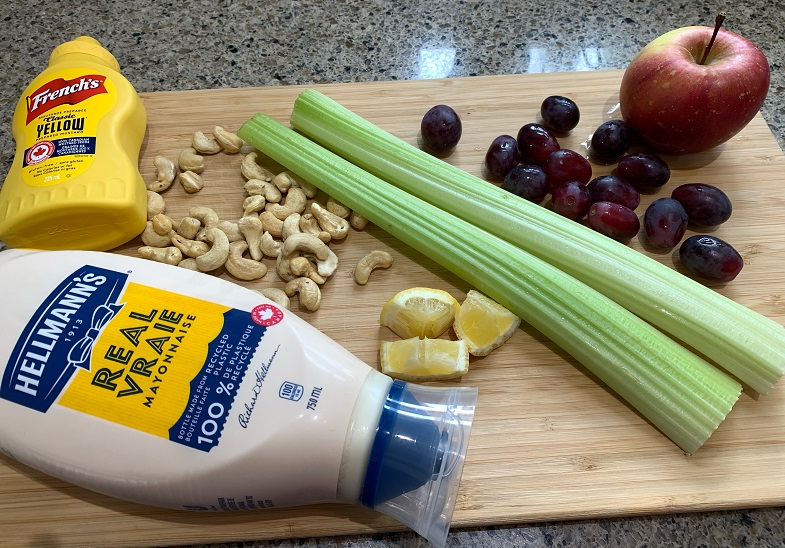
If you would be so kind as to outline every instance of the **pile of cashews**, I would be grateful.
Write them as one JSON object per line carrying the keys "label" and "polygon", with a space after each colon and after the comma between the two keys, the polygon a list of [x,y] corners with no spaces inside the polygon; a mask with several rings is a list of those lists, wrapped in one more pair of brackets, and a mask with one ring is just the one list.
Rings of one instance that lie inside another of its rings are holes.
{"label": "pile of cashews", "polygon": [[[327,244],[346,238],[351,228],[362,231],[368,223],[367,219],[328,196],[325,205],[316,201],[317,188],[289,171],[274,174],[260,165],[255,150],[244,155],[240,170],[243,178],[245,194],[242,217],[236,220],[222,220],[212,208],[204,206],[190,207],[188,216],[177,221],[166,215],[166,205],[162,193],[177,180],[188,194],[195,194],[203,188],[204,156],[220,153],[239,154],[246,144],[236,135],[220,126],[214,126],[211,138],[199,130],[193,134],[191,146],[180,152],[176,163],[162,156],[155,156],[156,180],[147,184],[147,224],[141,236],[143,246],[138,249],[139,257],[202,272],[216,272],[222,269],[238,280],[252,281],[262,279],[269,271],[262,258],[276,259],[276,273],[285,283],[284,289],[270,288],[258,290],[262,295],[289,309],[291,296],[297,295],[300,305],[308,311],[318,310],[321,300],[321,288],[338,268],[338,258]],[[373,270],[391,267],[394,258],[386,251],[373,250],[360,259],[354,270],[354,281],[365,286]]]}

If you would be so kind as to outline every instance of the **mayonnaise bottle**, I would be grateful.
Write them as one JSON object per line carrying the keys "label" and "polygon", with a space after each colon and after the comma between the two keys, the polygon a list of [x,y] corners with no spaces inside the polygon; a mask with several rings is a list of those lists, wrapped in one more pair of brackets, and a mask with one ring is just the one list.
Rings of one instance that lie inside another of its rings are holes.
{"label": "mayonnaise bottle", "polygon": [[186,510],[233,511],[332,502],[358,503],[396,518],[440,547],[445,543],[456,500],[476,402],[476,388],[421,386],[392,379],[366,364],[298,316],[246,288],[206,274],[121,255],[87,251],[37,251],[12,249],[0,252],[0,297],[5,307],[0,326],[0,452],[48,474],[95,491],[139,503]]}
{"label": "mayonnaise bottle", "polygon": [[146,219],[146,188],[136,165],[146,128],[146,111],[136,91],[121,73],[117,59],[93,38],[82,36],[56,47],[51,54],[48,67],[29,84],[16,106],[11,127],[17,146],[12,165],[0,191],[0,238],[10,247],[33,247],[41,249],[78,249],[107,250],[127,242],[143,231]]}

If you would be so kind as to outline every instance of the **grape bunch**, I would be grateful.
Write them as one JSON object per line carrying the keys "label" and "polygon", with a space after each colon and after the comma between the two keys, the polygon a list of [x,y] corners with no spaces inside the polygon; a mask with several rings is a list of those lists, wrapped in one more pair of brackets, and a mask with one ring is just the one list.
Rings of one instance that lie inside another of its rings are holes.
{"label": "grape bunch", "polygon": [[[655,153],[631,150],[635,142],[634,132],[623,120],[611,119],[600,124],[584,144],[588,151],[585,155],[560,145],[559,138],[572,132],[580,122],[580,110],[574,101],[564,96],[552,95],[543,100],[540,109],[540,120],[522,125],[516,135],[502,134],[493,140],[485,154],[484,167],[487,178],[500,182],[501,188],[532,203],[547,205],[556,213],[574,221],[582,223],[602,234],[626,245],[642,231],[649,248],[665,251],[679,246],[679,256],[685,270],[707,280],[726,282],[735,278],[743,265],[740,255],[730,244],[712,236],[696,235],[683,240],[688,228],[715,227],[727,221],[733,210],[728,196],[717,187],[702,183],[683,184],[674,189],[670,196],[654,199],[640,218],[636,212],[641,202],[641,195],[656,193],[670,181],[671,171],[666,161]],[[433,151],[450,150],[460,138],[460,121],[449,106],[437,105],[428,114],[421,127],[424,144]],[[615,164],[610,174],[593,177],[591,160],[600,165]],[[550,204],[542,204],[550,193]]]}

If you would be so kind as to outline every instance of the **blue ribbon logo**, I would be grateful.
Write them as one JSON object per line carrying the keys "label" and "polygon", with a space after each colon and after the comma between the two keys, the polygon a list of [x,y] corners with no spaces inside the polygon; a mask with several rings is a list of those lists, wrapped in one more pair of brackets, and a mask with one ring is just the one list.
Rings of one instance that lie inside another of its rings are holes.
{"label": "blue ribbon logo", "polygon": [[91,325],[84,337],[83,337],[74,344],[68,353],[68,366],[79,367],[89,371],[89,360],[93,346],[103,327],[123,308],[124,304],[104,304],[98,306],[93,313]]}

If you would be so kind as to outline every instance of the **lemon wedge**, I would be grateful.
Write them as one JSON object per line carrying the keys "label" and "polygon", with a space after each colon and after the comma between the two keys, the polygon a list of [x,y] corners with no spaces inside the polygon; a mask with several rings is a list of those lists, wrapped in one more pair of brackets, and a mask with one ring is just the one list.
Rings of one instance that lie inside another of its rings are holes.
{"label": "lemon wedge", "polygon": [[469,290],[455,317],[453,328],[458,337],[466,342],[469,353],[475,356],[485,356],[508,340],[520,324],[521,320],[515,315],[504,307],[483,294],[475,290]]}
{"label": "lemon wedge", "polygon": [[389,328],[404,340],[413,337],[436,339],[450,327],[460,307],[459,302],[447,292],[442,290],[420,287],[415,287],[401,291],[388,300],[383,307],[380,314],[380,324]]}
{"label": "lemon wedge", "polygon": [[469,364],[469,353],[466,343],[461,340],[431,339],[427,338],[422,339],[416,336],[407,339],[392,341],[382,341],[380,348],[380,359],[382,372],[392,377],[406,381],[421,382],[442,380],[455,378],[465,374],[468,370]]}

